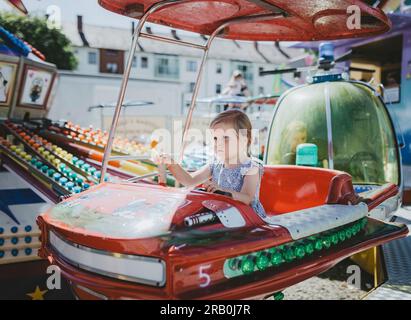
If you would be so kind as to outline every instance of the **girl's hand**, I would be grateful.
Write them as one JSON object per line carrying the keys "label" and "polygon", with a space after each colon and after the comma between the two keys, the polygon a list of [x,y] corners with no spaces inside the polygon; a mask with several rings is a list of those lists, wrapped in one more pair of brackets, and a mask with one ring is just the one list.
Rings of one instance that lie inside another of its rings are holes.
{"label": "girl's hand", "polygon": [[216,183],[210,180],[208,181],[207,181],[203,183],[203,187],[205,188],[206,192],[208,192],[212,193],[216,191],[216,190],[220,190],[222,191]]}
{"label": "girl's hand", "polygon": [[169,154],[163,153],[159,153],[155,150],[153,150],[151,155],[152,159],[153,162],[159,165],[166,165],[174,163],[172,156]]}

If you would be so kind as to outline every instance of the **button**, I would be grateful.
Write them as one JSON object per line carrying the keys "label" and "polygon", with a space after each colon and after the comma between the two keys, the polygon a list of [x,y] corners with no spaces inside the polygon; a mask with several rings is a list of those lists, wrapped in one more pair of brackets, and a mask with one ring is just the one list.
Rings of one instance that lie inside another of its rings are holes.
{"label": "button", "polygon": [[25,231],[28,232],[32,231],[32,226],[31,225],[27,225],[26,227],[25,225]]}
{"label": "button", "polygon": [[3,234],[4,232],[4,228],[2,227],[0,227],[0,234]]}
{"label": "button", "polygon": [[11,250],[12,257],[13,256],[15,257],[19,254],[19,250],[15,249]]}
{"label": "button", "polygon": [[57,172],[55,173],[54,173],[53,177],[55,181],[57,181],[61,178],[61,174]]}
{"label": "button", "polygon": [[74,183],[70,181],[68,183],[67,181],[66,188],[71,191],[74,186]]}
{"label": "button", "polygon": [[31,243],[32,241],[32,237],[28,236],[27,235],[24,239],[25,243]]}
{"label": "button", "polygon": [[5,254],[5,252],[4,251],[0,251],[0,258],[3,258]]}
{"label": "button", "polygon": [[15,237],[14,237],[12,238],[11,239],[11,243],[15,245],[19,242],[19,238]]}
{"label": "button", "polygon": [[0,238],[0,246],[4,245],[5,240],[2,238]]}
{"label": "button", "polygon": [[62,186],[66,186],[65,185],[68,181],[69,180],[65,177],[61,177],[59,181],[59,182]]}
{"label": "button", "polygon": [[18,231],[18,227],[14,226],[11,228],[11,232],[13,233],[17,233]]}
{"label": "button", "polygon": [[32,249],[30,248],[25,248],[25,250],[24,250],[26,255],[30,255],[32,253]]}

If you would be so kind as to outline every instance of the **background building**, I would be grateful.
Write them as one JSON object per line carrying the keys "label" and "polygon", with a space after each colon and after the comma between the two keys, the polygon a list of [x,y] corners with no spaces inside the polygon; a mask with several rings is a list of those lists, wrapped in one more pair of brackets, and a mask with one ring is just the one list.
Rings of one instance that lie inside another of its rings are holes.
{"label": "background building", "polygon": [[[77,69],[73,71],[59,70],[59,86],[49,116],[53,119],[68,119],[83,126],[91,125],[108,129],[114,108],[101,111],[97,109],[89,111],[90,106],[117,101],[121,77],[127,60],[134,24],[130,24],[129,29],[91,25],[84,23],[82,16],[77,16],[77,23],[67,22],[63,23],[62,30],[72,42],[79,62]],[[150,101],[155,104],[144,107],[129,107],[123,113],[123,125],[130,127],[146,125],[148,131],[152,131],[150,127],[169,127],[171,119],[179,119],[185,112],[190,100],[201,58],[200,50],[145,39],[141,39],[134,60],[126,96],[126,100],[141,100]],[[289,57],[296,57],[304,55],[303,49],[280,48],[273,42],[258,43],[216,39],[213,43],[202,80],[199,97],[215,96],[221,93],[235,69],[242,70],[252,95],[273,93],[273,76],[259,77],[259,70],[286,64]],[[166,30],[164,36],[202,44],[207,38],[199,35],[173,30]],[[196,110],[195,119],[207,118],[214,112],[219,111],[219,106],[212,107],[200,104]],[[143,31],[149,33],[153,32],[149,26]]]}

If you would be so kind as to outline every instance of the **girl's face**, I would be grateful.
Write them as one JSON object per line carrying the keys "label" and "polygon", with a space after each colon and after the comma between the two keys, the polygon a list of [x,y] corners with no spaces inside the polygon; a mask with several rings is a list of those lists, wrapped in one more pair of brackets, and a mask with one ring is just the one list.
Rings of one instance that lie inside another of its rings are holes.
{"label": "girl's face", "polygon": [[296,152],[296,149],[299,144],[301,144],[306,143],[307,139],[307,132],[304,130],[295,133],[291,142],[291,150],[294,152]]}
{"label": "girl's face", "polygon": [[232,124],[223,122],[217,124],[211,128],[212,132],[212,136],[214,145],[214,152],[217,158],[221,161],[227,164],[238,164],[239,161],[241,161],[240,157],[247,154],[247,138],[242,135],[237,133]]}

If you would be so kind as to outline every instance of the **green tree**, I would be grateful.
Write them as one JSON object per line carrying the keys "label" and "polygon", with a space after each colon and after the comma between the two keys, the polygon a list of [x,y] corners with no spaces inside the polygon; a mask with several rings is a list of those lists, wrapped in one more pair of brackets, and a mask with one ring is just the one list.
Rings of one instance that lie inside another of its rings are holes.
{"label": "green tree", "polygon": [[21,16],[9,13],[0,13],[0,25],[9,31],[27,42],[45,55],[47,61],[56,64],[59,69],[68,70],[72,70],[76,68],[78,62],[73,52],[70,40],[58,29],[48,27],[46,19],[42,19],[37,17]]}

